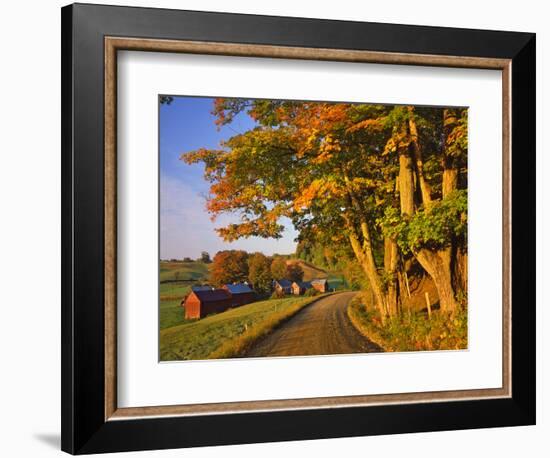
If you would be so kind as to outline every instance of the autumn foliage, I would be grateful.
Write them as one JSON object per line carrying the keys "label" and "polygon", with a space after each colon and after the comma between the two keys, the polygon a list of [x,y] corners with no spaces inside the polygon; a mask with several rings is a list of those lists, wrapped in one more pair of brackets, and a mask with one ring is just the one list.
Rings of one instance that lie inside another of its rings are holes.
{"label": "autumn foliage", "polygon": [[248,278],[250,282],[253,286],[256,292],[263,294],[269,293],[271,290],[272,275],[271,277],[271,263],[270,258],[259,252],[251,255],[248,260],[249,273]]}
{"label": "autumn foliage", "polygon": [[304,276],[304,272],[300,265],[296,263],[290,263],[287,267],[287,271],[286,278],[291,281],[296,282],[300,282],[303,280]]}
{"label": "autumn foliage", "polygon": [[[467,109],[339,103],[234,99],[216,99],[213,110],[218,126],[229,125],[237,114],[245,112],[256,121],[256,127],[223,142],[218,149],[200,149],[181,155],[184,162],[205,164],[205,178],[211,183],[207,208],[214,218],[223,213],[241,214],[240,221],[217,229],[225,241],[252,236],[279,238],[283,232],[282,217],[290,218],[300,234],[300,240],[331,247],[349,256],[366,280],[381,319],[397,315],[407,308],[408,292],[408,274],[413,266],[419,265],[432,279],[437,289],[441,310],[453,315],[460,305],[457,297],[467,292]],[[214,259],[213,276],[219,281],[233,275],[216,269],[219,252]]]}
{"label": "autumn foliage", "polygon": [[246,251],[236,250],[227,250],[225,251],[220,251],[214,256],[210,271],[210,282],[215,286],[221,286],[225,284],[228,284],[247,281],[249,269],[248,264],[248,254]]}
{"label": "autumn foliage", "polygon": [[270,266],[272,278],[275,280],[285,279],[287,275],[287,265],[285,259],[282,257],[274,257]]}

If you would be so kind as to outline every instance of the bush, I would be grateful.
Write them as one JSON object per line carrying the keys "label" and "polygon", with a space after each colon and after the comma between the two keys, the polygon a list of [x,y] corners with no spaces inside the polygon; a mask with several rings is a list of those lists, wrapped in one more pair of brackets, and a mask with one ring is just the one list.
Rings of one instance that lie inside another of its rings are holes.
{"label": "bush", "polygon": [[280,299],[285,297],[285,293],[279,290],[274,290],[271,296],[270,295],[270,299]]}
{"label": "bush", "polygon": [[365,306],[366,301],[359,294],[348,309],[348,314],[352,322],[356,327],[361,332],[380,346],[386,351],[452,350],[466,349],[468,345],[467,320],[467,308],[462,305],[453,317],[439,310],[432,312],[431,320],[424,312],[415,312],[410,315],[406,314],[386,319],[383,325],[377,310]]}
{"label": "bush", "polygon": [[319,291],[313,288],[311,288],[307,290],[306,291],[304,295],[304,296],[309,297],[313,297],[319,295],[320,293]]}

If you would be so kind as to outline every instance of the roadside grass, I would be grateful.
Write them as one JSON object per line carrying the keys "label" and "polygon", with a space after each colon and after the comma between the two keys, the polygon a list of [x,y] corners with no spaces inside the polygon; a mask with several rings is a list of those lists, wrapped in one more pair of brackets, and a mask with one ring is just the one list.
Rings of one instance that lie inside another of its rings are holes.
{"label": "roadside grass", "polygon": [[252,303],[201,319],[160,330],[160,361],[215,359],[237,357],[243,356],[256,340],[266,335],[276,327],[294,315],[306,306],[326,295],[307,298],[302,297],[298,298],[293,297],[268,300]]}
{"label": "roadside grass", "polygon": [[352,300],[347,310],[351,322],[362,334],[381,347],[384,351],[393,352],[437,350],[454,350],[467,349],[467,308],[462,306],[453,318],[438,310],[432,312],[431,318],[424,312],[414,312],[386,320],[386,323],[382,324],[379,313],[368,305],[368,298],[366,294],[360,293]]}

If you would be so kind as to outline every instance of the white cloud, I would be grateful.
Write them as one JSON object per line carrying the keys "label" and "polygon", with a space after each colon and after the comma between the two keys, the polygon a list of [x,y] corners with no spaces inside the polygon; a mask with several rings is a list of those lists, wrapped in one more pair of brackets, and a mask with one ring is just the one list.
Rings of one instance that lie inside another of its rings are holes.
{"label": "white cloud", "polygon": [[275,253],[291,253],[295,251],[296,244],[294,240],[296,233],[289,222],[285,222],[286,229],[282,239],[277,240],[254,237],[242,239],[232,243],[226,243],[215,233],[215,227],[237,220],[229,215],[221,217],[217,223],[210,220],[210,216],[205,209],[205,199],[183,181],[161,175],[160,182],[160,254],[162,259],[190,257],[195,258],[199,257],[201,251],[207,251],[212,255],[221,250],[228,249],[241,249],[251,252],[260,251],[268,255]]}

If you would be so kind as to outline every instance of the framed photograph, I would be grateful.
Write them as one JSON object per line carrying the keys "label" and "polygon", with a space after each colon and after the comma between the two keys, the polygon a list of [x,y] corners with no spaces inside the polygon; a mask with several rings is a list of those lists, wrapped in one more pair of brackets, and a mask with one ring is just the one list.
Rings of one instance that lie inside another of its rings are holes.
{"label": "framed photograph", "polygon": [[535,34],[446,28],[76,4],[62,8],[62,449],[77,454],[535,424]]}

